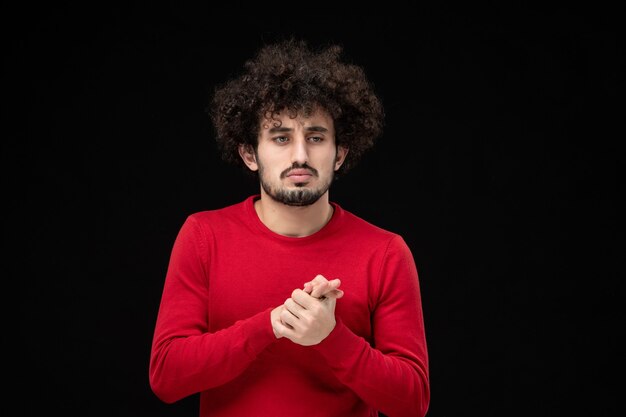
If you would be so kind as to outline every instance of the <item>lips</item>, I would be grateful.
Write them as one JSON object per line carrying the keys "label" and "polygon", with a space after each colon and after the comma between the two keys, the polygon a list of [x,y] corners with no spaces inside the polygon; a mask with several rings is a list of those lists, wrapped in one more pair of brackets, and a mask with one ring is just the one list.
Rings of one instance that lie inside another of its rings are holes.
{"label": "lips", "polygon": [[314,175],[311,171],[304,169],[294,169],[287,174],[287,177],[309,177]]}
{"label": "lips", "polygon": [[287,173],[286,178],[293,183],[299,184],[304,184],[309,182],[312,177],[314,177],[314,173],[307,169],[301,168],[297,168],[292,170]]}

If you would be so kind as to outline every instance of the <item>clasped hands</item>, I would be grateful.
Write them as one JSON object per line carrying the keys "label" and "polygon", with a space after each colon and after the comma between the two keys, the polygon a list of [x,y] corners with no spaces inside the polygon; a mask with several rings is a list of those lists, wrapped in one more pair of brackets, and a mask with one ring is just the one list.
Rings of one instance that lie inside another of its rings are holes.
{"label": "clasped hands", "polygon": [[340,279],[327,280],[323,275],[317,275],[313,280],[305,283],[303,289],[295,289],[287,300],[281,305],[271,311],[271,320],[274,333],[277,338],[285,337],[295,343],[305,346],[318,344],[327,337],[336,325],[335,314],[336,300],[344,296],[343,291],[338,289],[341,284]]}

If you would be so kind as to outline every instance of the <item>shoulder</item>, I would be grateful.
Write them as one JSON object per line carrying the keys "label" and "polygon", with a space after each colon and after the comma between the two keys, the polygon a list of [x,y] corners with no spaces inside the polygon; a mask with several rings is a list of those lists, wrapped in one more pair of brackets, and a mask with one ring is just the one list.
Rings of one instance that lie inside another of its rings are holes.
{"label": "shoulder", "polygon": [[183,232],[191,232],[197,235],[208,237],[224,233],[231,233],[241,228],[246,217],[248,200],[246,200],[218,208],[194,212],[187,216],[181,228]]}
{"label": "shoulder", "polygon": [[390,245],[405,245],[404,240],[400,234],[396,232],[388,230],[373,223],[345,209],[341,209],[344,220],[344,224],[352,231],[350,233],[354,239],[361,239],[370,242],[379,242],[380,244],[385,246]]}
{"label": "shoulder", "polygon": [[200,225],[226,221],[230,219],[240,218],[246,211],[246,207],[250,202],[250,198],[247,198],[246,200],[218,208],[205,210],[192,213],[187,216],[186,222],[191,222]]}

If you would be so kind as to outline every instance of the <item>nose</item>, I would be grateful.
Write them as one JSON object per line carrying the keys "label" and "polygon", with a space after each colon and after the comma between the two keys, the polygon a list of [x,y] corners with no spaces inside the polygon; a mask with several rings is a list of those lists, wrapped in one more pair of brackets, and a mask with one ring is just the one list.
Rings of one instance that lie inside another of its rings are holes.
{"label": "nose", "polygon": [[308,162],[308,154],[306,138],[302,135],[298,135],[294,140],[292,150],[292,163],[296,163],[301,165]]}

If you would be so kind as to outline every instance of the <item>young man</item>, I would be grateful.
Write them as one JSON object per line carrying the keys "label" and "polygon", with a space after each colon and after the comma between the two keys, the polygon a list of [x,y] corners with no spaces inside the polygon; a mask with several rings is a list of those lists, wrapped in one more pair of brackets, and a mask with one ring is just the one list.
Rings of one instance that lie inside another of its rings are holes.
{"label": "young man", "polygon": [[329,189],[336,174],[349,170],[382,132],[383,108],[360,67],[340,61],[341,47],[333,46],[320,50],[310,49],[305,42],[292,40],[266,46],[245,66],[246,72],[217,89],[210,109],[218,143],[226,161],[240,162],[259,179],[260,193],[228,207],[191,214],[184,223],[173,246],[152,344],[149,379],[153,392],[167,404],[200,392],[200,416],[337,416],[377,416],[379,411],[388,417],[425,416],[430,400],[428,359],[417,270],[411,252],[401,236],[372,225],[329,200]]}

